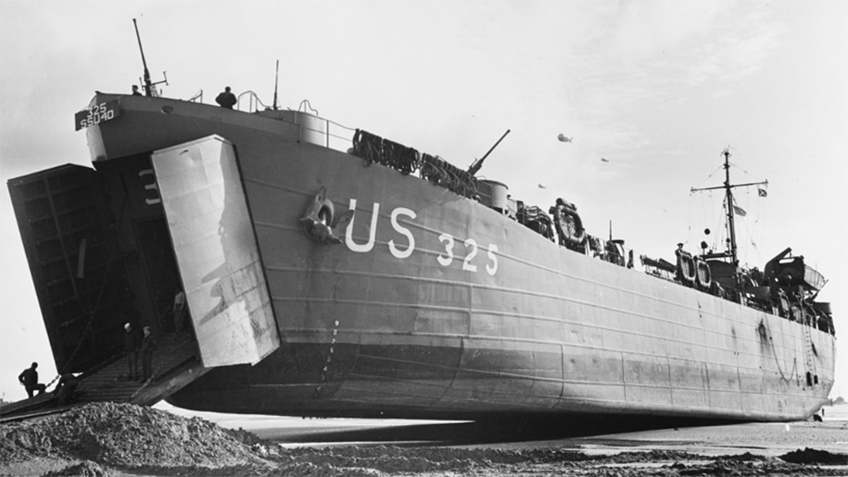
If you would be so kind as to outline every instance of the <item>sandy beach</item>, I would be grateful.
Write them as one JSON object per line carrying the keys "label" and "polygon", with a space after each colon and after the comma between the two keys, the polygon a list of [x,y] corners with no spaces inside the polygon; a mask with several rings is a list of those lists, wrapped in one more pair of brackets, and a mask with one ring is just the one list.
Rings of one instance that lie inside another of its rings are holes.
{"label": "sandy beach", "polygon": [[477,475],[500,476],[587,475],[620,476],[643,475],[668,476],[699,475],[848,475],[848,405],[826,407],[824,420],[787,423],[758,423],[664,428],[659,422],[628,422],[622,419],[599,422],[514,420],[493,422],[451,422],[337,419],[305,419],[285,417],[220,415],[105,403],[88,405],[59,414],[0,426],[0,475],[54,475],[129,476],[146,475],[275,476],[279,475],[436,476]]}

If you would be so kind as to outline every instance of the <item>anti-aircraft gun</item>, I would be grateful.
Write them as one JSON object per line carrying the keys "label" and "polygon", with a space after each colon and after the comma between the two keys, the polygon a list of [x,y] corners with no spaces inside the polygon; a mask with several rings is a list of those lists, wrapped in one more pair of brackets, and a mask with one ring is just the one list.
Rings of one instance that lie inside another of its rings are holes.
{"label": "anti-aircraft gun", "polygon": [[781,316],[817,327],[823,331],[834,333],[830,304],[814,300],[827,281],[821,273],[805,263],[803,256],[791,256],[791,247],[788,247],[766,263],[763,273],[763,278],[768,287],[770,301],[777,310]]}

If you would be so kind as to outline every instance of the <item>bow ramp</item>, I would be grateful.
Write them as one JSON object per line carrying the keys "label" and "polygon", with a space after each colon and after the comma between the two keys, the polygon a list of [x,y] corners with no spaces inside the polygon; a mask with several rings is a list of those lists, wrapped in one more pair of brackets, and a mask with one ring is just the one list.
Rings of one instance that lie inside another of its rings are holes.
{"label": "bow ramp", "polygon": [[[9,180],[9,188],[57,369],[80,374],[74,405],[98,401],[129,402],[149,406],[167,397],[214,367],[257,363],[279,347],[280,340],[234,149],[223,137],[211,136],[147,154],[101,162],[93,169],[70,164]],[[126,322],[138,330],[148,327],[156,340],[153,355],[153,376],[144,382],[128,380],[129,363],[123,353]],[[0,408],[2,419],[54,406],[56,401],[46,394]],[[175,311],[174,301],[185,303],[184,320]],[[185,298],[175,300],[181,291]]]}

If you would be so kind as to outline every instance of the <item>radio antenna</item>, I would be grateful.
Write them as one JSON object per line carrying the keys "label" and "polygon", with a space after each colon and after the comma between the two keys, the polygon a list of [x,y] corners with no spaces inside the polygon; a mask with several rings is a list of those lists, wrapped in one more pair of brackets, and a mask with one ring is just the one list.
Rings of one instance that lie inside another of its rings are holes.
{"label": "radio antenna", "polygon": [[276,67],[275,86],[274,90],[273,107],[274,110],[278,110],[278,105],[277,101],[278,97],[278,87],[279,65],[279,60],[277,60],[276,63]]}

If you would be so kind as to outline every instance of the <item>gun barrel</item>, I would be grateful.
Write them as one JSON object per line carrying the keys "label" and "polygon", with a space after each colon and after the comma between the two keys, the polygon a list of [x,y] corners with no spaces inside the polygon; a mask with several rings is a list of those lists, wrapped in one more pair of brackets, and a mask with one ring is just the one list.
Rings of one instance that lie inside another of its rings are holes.
{"label": "gun barrel", "polygon": [[469,168],[469,173],[473,176],[479,171],[482,166],[484,161],[490,154],[500,143],[512,130],[508,129],[506,131],[500,138],[487,152],[483,157],[478,160],[475,160]]}
{"label": "gun barrel", "polygon": [[137,23],[135,18],[133,18],[133,21],[136,33],[140,51],[143,64],[144,72],[145,92],[147,96],[152,96],[152,84],[149,72],[144,54]]}

